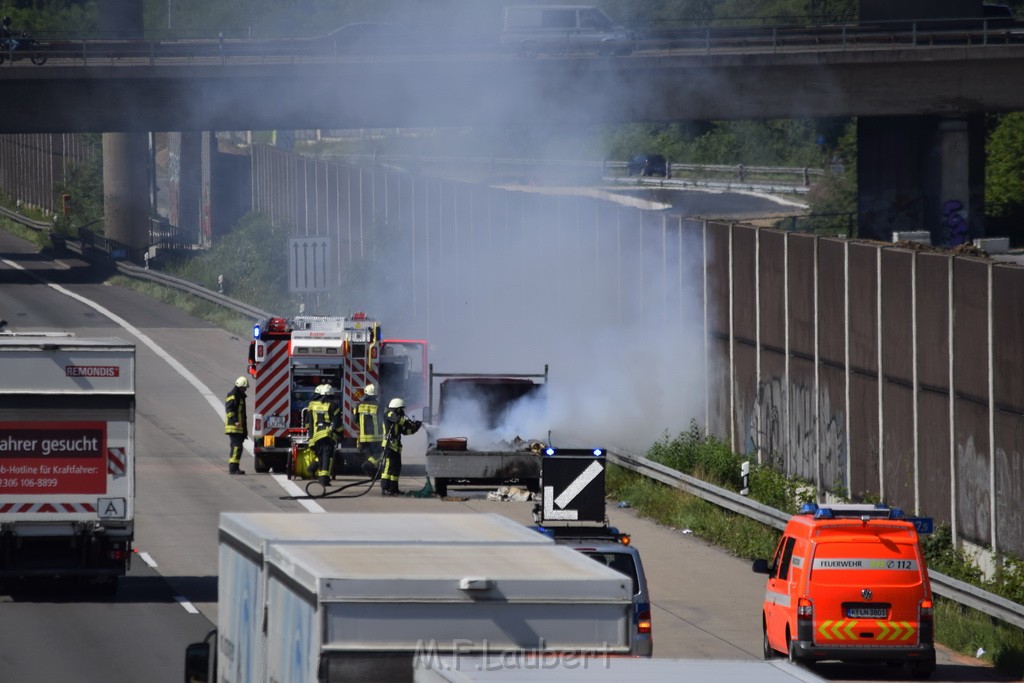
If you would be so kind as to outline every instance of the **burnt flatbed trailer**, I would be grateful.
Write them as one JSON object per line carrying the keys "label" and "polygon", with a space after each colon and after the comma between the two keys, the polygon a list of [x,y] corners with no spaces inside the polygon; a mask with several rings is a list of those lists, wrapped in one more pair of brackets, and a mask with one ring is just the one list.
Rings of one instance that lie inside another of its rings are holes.
{"label": "burnt flatbed trailer", "polygon": [[506,451],[447,450],[435,447],[426,452],[426,470],[435,491],[441,497],[446,496],[450,485],[493,486],[516,485],[539,494],[542,451],[529,448]]}
{"label": "burnt flatbed trailer", "polygon": [[[424,421],[437,423],[427,426],[428,448],[426,455],[426,472],[437,494],[444,497],[452,484],[486,487],[512,485],[523,487],[533,492],[539,492],[542,450],[545,444],[538,440],[487,441],[482,449],[474,449],[472,440],[452,434],[443,421],[455,403],[471,403],[479,409],[482,422],[479,430],[493,430],[504,423],[512,407],[522,400],[544,401],[549,368],[545,365],[543,374],[435,373],[431,363],[429,371],[430,398]],[[435,413],[433,386],[435,379],[441,379]],[[460,425],[452,428],[458,433]]]}

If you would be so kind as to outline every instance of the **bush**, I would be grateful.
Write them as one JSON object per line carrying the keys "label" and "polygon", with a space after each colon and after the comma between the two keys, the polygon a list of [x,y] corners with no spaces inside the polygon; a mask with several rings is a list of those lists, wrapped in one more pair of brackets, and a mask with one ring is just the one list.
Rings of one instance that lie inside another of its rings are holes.
{"label": "bush", "polygon": [[218,287],[218,276],[224,276],[224,293],[233,298],[271,312],[283,312],[298,309],[288,292],[287,279],[289,268],[286,245],[289,232],[286,226],[274,226],[267,215],[254,212],[246,215],[231,233],[218,240],[209,251],[171,257],[156,264],[159,268],[182,278],[216,291]]}
{"label": "bush", "polygon": [[704,435],[695,421],[691,421],[690,428],[673,439],[665,435],[648,450],[647,458],[683,473],[692,475],[729,490],[738,491],[741,483],[740,469],[743,459],[733,453],[725,442],[712,435]]}

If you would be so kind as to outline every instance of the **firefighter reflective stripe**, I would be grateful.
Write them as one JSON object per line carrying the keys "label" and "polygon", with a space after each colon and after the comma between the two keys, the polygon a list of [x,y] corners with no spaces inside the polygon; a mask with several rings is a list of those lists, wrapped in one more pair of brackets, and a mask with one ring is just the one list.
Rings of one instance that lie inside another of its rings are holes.
{"label": "firefighter reflective stripe", "polygon": [[915,636],[917,630],[914,624],[908,622],[886,621],[851,620],[826,620],[821,622],[817,629],[818,635],[824,640],[834,642],[845,642],[861,640],[861,633],[870,628],[874,632],[872,640],[883,641],[895,643],[905,642]]}

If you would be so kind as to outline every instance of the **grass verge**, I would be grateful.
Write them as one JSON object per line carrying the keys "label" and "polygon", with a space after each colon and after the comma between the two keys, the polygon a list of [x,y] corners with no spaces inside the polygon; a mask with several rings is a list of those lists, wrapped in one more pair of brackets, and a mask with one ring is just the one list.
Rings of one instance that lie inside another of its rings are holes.
{"label": "grass verge", "polygon": [[13,235],[29,242],[41,249],[49,247],[51,245],[49,233],[30,228],[5,218],[0,217],[0,228]]}
{"label": "grass verge", "polygon": [[110,278],[106,283],[135,291],[180,309],[196,317],[223,328],[243,338],[247,338],[251,334],[252,324],[251,319],[202,298],[156,283],[120,275],[116,275]]}

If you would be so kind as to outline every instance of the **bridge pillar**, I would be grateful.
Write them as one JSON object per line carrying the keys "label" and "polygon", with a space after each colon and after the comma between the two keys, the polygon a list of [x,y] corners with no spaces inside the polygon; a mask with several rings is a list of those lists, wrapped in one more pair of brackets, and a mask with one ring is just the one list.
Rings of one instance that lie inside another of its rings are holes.
{"label": "bridge pillar", "polygon": [[149,242],[149,212],[150,194],[148,165],[149,161],[149,141],[147,133],[104,133],[102,137],[105,229],[105,237],[135,248],[145,249]]}
{"label": "bridge pillar", "polygon": [[984,235],[984,123],[981,114],[965,117],[862,117],[858,119],[858,235],[865,238],[889,241],[894,231],[925,230],[931,233],[933,245],[955,246]]}

